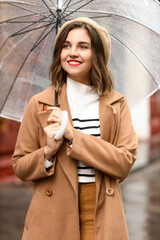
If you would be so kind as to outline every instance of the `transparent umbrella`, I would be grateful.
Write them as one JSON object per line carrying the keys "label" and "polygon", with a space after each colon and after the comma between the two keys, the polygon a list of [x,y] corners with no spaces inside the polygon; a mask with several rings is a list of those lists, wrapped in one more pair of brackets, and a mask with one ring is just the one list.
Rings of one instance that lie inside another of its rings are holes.
{"label": "transparent umbrella", "polygon": [[24,0],[20,1],[16,0],[12,0],[4,1],[0,0],[0,116],[14,120],[21,121],[26,106],[31,96],[39,92],[48,87],[51,83],[48,76],[48,70],[51,62],[55,36],[60,26],[66,21],[82,16],[89,17],[93,19],[108,30],[111,38],[111,56],[109,66],[114,77],[115,90],[124,94],[131,108],[132,108],[142,100],[160,89],[160,70],[159,66],[160,60],[160,6],[158,1],[154,0],[80,0]]}

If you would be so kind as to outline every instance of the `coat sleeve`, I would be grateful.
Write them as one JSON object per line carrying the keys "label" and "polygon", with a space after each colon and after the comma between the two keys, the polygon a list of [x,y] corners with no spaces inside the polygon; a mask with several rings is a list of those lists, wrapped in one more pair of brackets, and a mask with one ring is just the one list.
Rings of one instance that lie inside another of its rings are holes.
{"label": "coat sleeve", "polygon": [[84,134],[78,130],[74,129],[74,136],[72,146],[72,148],[67,147],[67,153],[70,157],[83,162],[93,167],[118,180],[122,180],[127,177],[136,159],[137,154],[136,151],[138,143],[137,141],[137,137],[134,130],[132,125],[130,112],[127,104],[125,98],[120,104],[120,112],[119,127],[119,131],[115,134],[119,135],[116,138],[116,142],[114,145],[100,138],[97,138],[93,136]]}
{"label": "coat sleeve", "polygon": [[13,163],[13,168],[16,175],[18,177],[23,181],[27,181],[29,180],[33,181],[42,178],[52,175],[54,173],[55,163],[55,159],[54,159],[52,167],[51,166],[49,170],[46,170],[45,166],[44,155],[44,147],[41,147],[39,141],[39,126],[37,116],[37,112],[38,112],[36,104],[35,97],[32,97],[28,105],[23,118],[18,135],[14,153],[12,157]]}

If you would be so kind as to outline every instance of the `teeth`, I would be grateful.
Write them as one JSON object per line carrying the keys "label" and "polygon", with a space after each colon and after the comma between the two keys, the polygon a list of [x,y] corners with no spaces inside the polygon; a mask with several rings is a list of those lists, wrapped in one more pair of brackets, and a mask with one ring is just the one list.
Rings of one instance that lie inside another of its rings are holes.
{"label": "teeth", "polygon": [[80,62],[73,61],[69,61],[69,63],[72,63],[70,64],[75,65],[80,64]]}

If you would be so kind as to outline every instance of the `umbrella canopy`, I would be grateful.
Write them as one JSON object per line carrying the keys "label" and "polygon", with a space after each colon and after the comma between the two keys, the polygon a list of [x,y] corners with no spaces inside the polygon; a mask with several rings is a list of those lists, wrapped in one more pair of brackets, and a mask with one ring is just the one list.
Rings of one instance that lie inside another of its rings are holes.
{"label": "umbrella canopy", "polygon": [[160,70],[159,66],[160,60],[160,9],[159,2],[155,0],[80,0],[24,0],[20,1],[16,0],[10,0],[4,1],[0,0],[0,116],[14,120],[21,121],[26,106],[31,96],[39,92],[48,87],[51,83],[48,76],[48,72],[51,62],[55,36],[60,26],[66,21],[79,17],[90,17],[102,26],[107,29],[111,37],[111,55],[109,67],[114,77],[114,81],[115,89],[125,95],[131,108],[146,97],[151,95],[160,88]]}

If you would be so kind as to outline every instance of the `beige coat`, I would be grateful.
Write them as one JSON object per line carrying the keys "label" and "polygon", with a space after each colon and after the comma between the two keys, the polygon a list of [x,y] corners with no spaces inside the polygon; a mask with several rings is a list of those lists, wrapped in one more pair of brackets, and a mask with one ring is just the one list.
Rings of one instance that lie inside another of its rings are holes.
{"label": "beige coat", "polygon": [[[137,138],[131,123],[131,119],[129,110],[126,101],[122,95],[113,91],[108,95],[100,97],[99,110],[101,139],[97,138],[90,135],[86,135],[78,130],[74,129],[74,136],[72,149],[70,149],[66,140],[64,142],[54,158],[53,167],[49,170],[45,170],[44,157],[44,147],[46,143],[46,137],[43,128],[47,125],[46,121],[50,113],[44,110],[45,107],[54,105],[54,90],[52,86],[50,88],[32,98],[28,106],[23,119],[19,133],[13,157],[13,167],[16,175],[21,179],[25,181],[31,180],[35,182],[35,187],[31,203],[26,217],[24,231],[22,240],[80,240],[79,225],[77,161],[82,161],[96,169],[96,196],[95,219],[95,240],[128,240],[128,235],[121,196],[119,182],[125,179],[134,163],[136,158]],[[72,121],[69,107],[66,95],[66,85],[64,84],[61,94],[58,97],[58,101],[62,110],[68,110],[70,121]]]}

